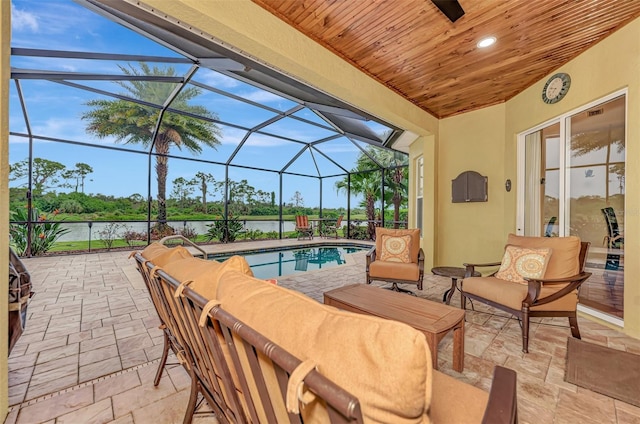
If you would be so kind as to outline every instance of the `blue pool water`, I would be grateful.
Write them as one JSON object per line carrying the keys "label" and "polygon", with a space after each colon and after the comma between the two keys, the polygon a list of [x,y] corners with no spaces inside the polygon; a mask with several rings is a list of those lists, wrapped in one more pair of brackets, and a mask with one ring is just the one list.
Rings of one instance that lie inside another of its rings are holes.
{"label": "blue pool water", "polygon": [[240,254],[247,260],[256,278],[266,279],[303,272],[334,267],[345,263],[344,255],[367,250],[371,247],[355,246],[310,246],[302,248],[292,248],[277,250],[254,252],[237,253],[222,255],[209,256],[209,259],[214,259],[222,262],[234,254]]}

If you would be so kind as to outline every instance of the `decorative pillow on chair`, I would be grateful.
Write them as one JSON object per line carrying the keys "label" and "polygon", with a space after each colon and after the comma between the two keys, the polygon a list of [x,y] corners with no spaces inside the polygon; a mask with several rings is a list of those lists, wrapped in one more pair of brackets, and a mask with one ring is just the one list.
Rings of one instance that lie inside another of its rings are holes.
{"label": "decorative pillow on chair", "polygon": [[547,248],[536,249],[507,245],[505,251],[500,268],[494,277],[504,280],[522,283],[526,282],[523,278],[533,278],[538,279],[543,277],[551,254],[551,249]]}
{"label": "decorative pillow on chair", "polygon": [[383,234],[381,237],[383,242],[381,243],[382,249],[380,255],[380,260],[383,261],[407,263],[411,262],[410,254],[411,242],[412,237],[410,235],[396,236]]}

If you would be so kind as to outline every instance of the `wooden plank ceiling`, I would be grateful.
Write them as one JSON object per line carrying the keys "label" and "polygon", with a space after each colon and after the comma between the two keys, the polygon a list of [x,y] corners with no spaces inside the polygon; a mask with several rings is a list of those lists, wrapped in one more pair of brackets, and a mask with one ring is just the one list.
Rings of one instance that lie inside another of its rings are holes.
{"label": "wooden plank ceiling", "polygon": [[[453,23],[428,0],[252,0],[259,5],[433,115],[442,118],[503,102],[511,98],[640,15],[640,0],[459,0],[466,14]],[[486,49],[476,48],[477,40],[490,35],[497,37],[497,43]]]}

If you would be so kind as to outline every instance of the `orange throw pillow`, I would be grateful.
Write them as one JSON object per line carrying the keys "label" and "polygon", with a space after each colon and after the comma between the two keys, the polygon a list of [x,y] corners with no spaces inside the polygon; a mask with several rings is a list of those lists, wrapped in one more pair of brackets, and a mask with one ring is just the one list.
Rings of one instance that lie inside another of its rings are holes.
{"label": "orange throw pillow", "polygon": [[382,249],[380,256],[381,261],[408,263],[411,262],[410,254],[412,237],[410,235],[394,236],[383,234],[381,243]]}
{"label": "orange throw pillow", "polygon": [[507,245],[505,251],[500,268],[494,277],[504,280],[522,283],[526,283],[525,278],[531,278],[538,279],[543,278],[551,253],[551,249],[547,248],[536,249],[526,248],[511,245]]}

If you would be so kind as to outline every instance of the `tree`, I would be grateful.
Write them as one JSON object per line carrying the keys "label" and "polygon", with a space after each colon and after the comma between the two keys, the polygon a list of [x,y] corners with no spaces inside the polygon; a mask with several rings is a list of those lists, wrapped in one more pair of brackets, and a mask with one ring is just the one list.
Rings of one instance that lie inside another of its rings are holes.
{"label": "tree", "polygon": [[[202,144],[214,148],[219,144],[220,129],[208,119],[216,119],[215,115],[203,106],[189,104],[189,101],[200,94],[201,90],[195,86],[182,89],[169,105],[174,109],[184,111],[187,115],[171,112],[164,113],[158,130],[153,140],[154,131],[160,117],[160,109],[143,104],[120,99],[114,100],[93,100],[86,103],[91,109],[82,115],[82,119],[88,121],[87,131],[101,138],[112,136],[119,142],[130,144],[140,143],[146,148],[153,146],[155,150],[157,183],[158,220],[161,226],[166,225],[166,183],[168,172],[168,155],[172,145],[180,149],[185,148],[194,154],[202,153]],[[176,88],[175,84],[158,81],[145,80],[144,76],[171,77],[176,75],[174,67],[160,68],[155,66],[152,68],[145,63],[140,63],[139,68],[119,66],[125,76],[140,77],[140,80],[116,81],[132,98],[156,105],[163,105]],[[197,115],[209,120],[201,120],[188,115]]]}
{"label": "tree", "polygon": [[292,202],[293,206],[297,207],[304,206],[304,200],[301,193],[299,191],[295,191],[295,193],[294,194],[290,200]]}
{"label": "tree", "polygon": [[[368,220],[368,234],[369,238],[374,239],[375,233],[375,201],[380,198],[380,173],[376,172],[366,171],[358,172],[357,167],[364,167],[364,161],[358,160],[358,164],[354,173],[351,174],[351,192],[358,195],[362,195],[364,200],[359,204],[365,208],[365,212]],[[336,181],[335,186],[338,192],[342,191],[347,192],[348,188],[348,180],[345,176],[344,180]]]}
{"label": "tree", "polygon": [[75,186],[74,191],[78,193],[78,187],[81,186],[81,192],[84,193],[84,183],[85,179],[88,174],[93,173],[93,169],[90,165],[83,163],[75,163],[76,168],[74,169],[67,170],[62,173],[62,177],[67,180],[71,180],[75,179]]}
{"label": "tree", "polygon": [[[34,193],[40,194],[46,189],[58,186],[61,177],[66,167],[62,164],[58,162],[40,158],[33,158],[32,183]],[[23,161],[17,162],[10,166],[10,181],[20,180],[29,176],[29,159],[24,159]]]}
{"label": "tree", "polygon": [[202,172],[198,172],[194,178],[190,182],[190,184],[198,186],[202,195],[202,200],[203,210],[206,214],[208,212],[207,203],[208,183],[215,184],[215,178],[211,174]]}
{"label": "tree", "polygon": [[[367,151],[360,154],[351,175],[351,190],[354,194],[361,195],[365,198],[361,203],[365,210],[369,223],[368,232],[372,239],[375,233],[375,204],[381,197],[381,185],[382,177],[379,171],[374,171],[383,166],[389,169],[384,174],[385,196],[384,203],[394,205],[394,227],[399,227],[400,213],[401,207],[406,204],[408,196],[408,179],[406,168],[402,166],[404,162],[404,155],[398,152],[370,147]],[[347,191],[348,183],[347,177],[335,183],[337,191]]]}
{"label": "tree", "polygon": [[173,187],[172,196],[180,203],[182,207],[185,207],[187,198],[193,193],[194,189],[187,180],[182,177],[178,177],[172,181]]}

